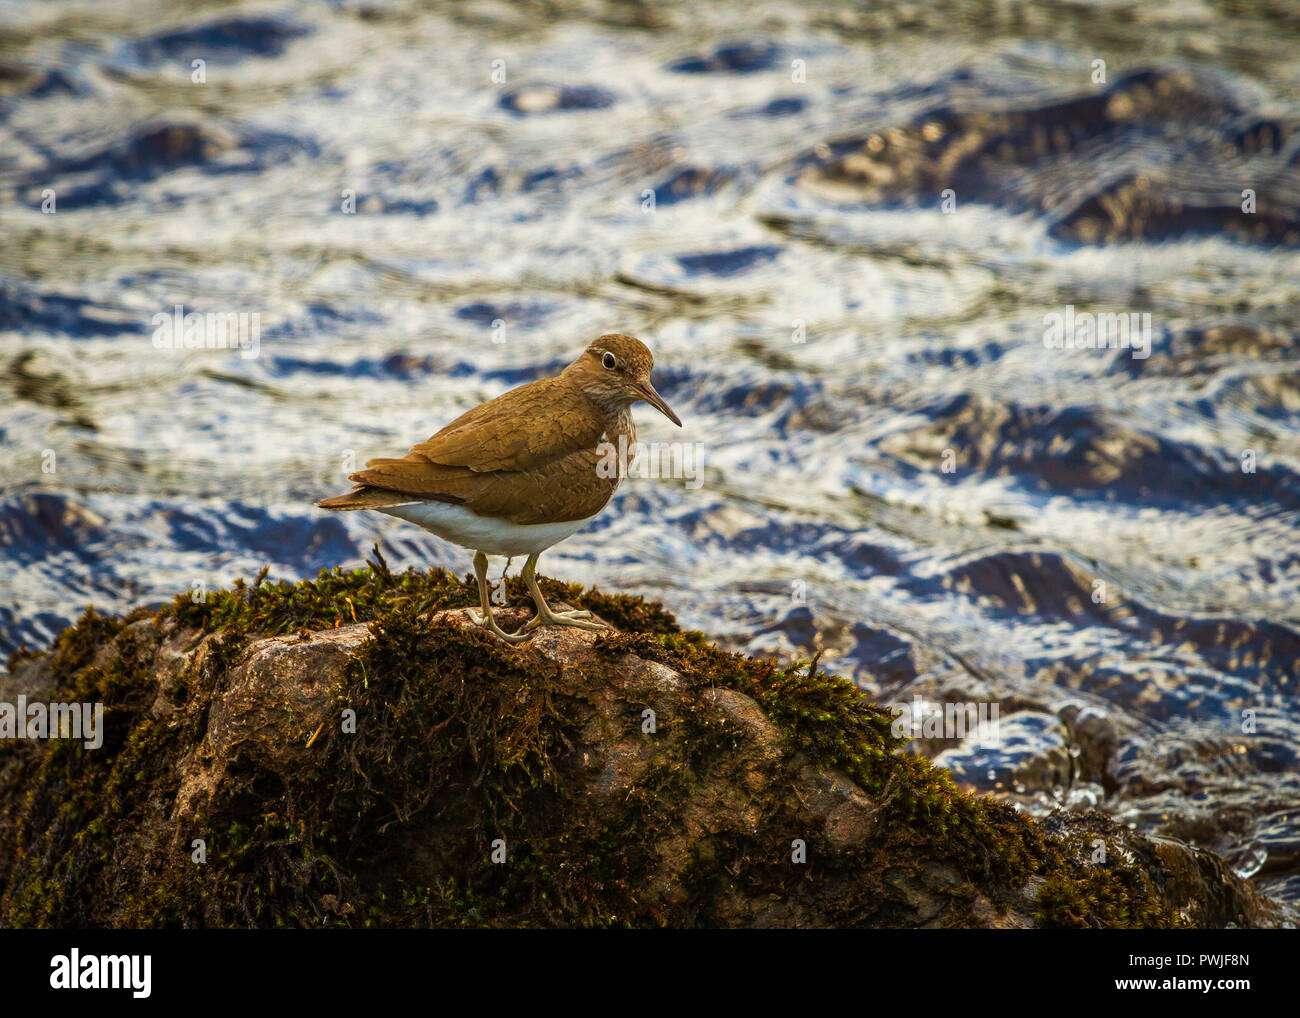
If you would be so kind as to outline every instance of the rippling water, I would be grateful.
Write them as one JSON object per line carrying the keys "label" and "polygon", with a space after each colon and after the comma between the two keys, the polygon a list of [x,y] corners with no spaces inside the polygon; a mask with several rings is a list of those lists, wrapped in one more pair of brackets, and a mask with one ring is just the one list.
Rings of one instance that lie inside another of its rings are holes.
{"label": "rippling water", "polygon": [[[963,782],[1040,811],[1059,803],[1098,806],[1141,828],[1221,850],[1277,897],[1300,902],[1300,357],[1300,10],[1291,3],[914,3],[867,12],[830,5],[375,3],[0,4],[0,649],[45,642],[87,603],[118,610],[259,570],[292,579],[359,560],[380,539],[392,564],[468,568],[468,554],[387,517],[327,516],[311,502],[341,489],[350,462],[399,453],[475,403],[561,367],[600,331],[631,331],[655,349],[660,389],[687,424],[682,433],[642,407],[641,439],[701,443],[704,483],[631,478],[598,522],[544,557],[545,573],[662,599],[684,622],[735,648],[822,658],[885,702],[998,702],[1002,742],[919,740]],[[260,315],[257,349],[154,349],[154,317],[174,309]],[[1048,322],[1070,314],[1150,314],[1150,350],[1047,348]]]}

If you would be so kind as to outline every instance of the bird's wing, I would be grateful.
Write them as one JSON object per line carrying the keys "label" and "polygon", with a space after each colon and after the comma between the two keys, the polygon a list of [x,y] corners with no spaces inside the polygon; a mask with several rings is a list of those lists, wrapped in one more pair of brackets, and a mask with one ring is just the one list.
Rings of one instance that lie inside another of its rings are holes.
{"label": "bird's wing", "polygon": [[517,388],[470,410],[425,441],[416,445],[402,458],[369,460],[365,469],[349,476],[356,483],[427,497],[445,497],[469,502],[480,487],[474,475],[535,470],[579,451],[596,447],[604,428],[602,418],[581,402],[586,399],[557,379],[545,379]]}

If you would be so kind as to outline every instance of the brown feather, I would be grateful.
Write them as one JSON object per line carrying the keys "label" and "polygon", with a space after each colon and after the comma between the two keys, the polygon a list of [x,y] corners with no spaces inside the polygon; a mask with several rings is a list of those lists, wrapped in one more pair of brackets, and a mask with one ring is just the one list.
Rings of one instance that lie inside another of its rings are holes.
{"label": "brown feather", "polygon": [[[407,494],[386,489],[358,486],[353,492],[321,500],[316,503],[318,507],[335,510],[375,509],[412,502],[412,497]],[[447,501],[457,501],[448,497]]]}
{"label": "brown feather", "polygon": [[609,334],[601,337],[559,376],[528,383],[469,410],[400,458],[374,458],[348,478],[359,486],[351,493],[323,500],[317,505],[330,509],[381,508],[419,499],[461,504],[483,516],[506,519],[519,524],[552,523],[589,518],[601,510],[617,488],[620,476],[599,477],[600,443],[605,438],[617,449],[622,434],[630,447],[636,438],[626,380],[600,363],[605,350],[613,350],[633,378],[648,380],[653,361],[642,343],[630,337]]}

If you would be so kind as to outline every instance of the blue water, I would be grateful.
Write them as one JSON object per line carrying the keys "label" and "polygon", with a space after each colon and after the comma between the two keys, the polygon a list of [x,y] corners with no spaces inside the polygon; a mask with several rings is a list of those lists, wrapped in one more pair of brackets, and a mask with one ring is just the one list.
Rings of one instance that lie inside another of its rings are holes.
{"label": "blue water", "polygon": [[[543,557],[543,573],[661,599],[683,622],[738,650],[822,659],[885,702],[998,702],[1003,743],[920,741],[964,783],[1033,809],[1097,806],[1136,826],[1218,849],[1278,897],[1300,902],[1300,356],[1300,13],[1293,5],[929,4],[860,11],[833,4],[722,6],[536,5],[55,3],[0,5],[0,649],[44,644],[88,603],[116,611],[259,571],[293,579],[360,562],[377,540],[392,564],[468,569],[468,554],[399,521],[315,510],[365,458],[399,454],[475,403],[560,368],[602,331],[633,332],[656,352],[656,382],[686,428],[639,409],[642,440],[699,444],[700,477],[630,478],[597,523]],[[1048,321],[1066,311],[1150,315],[1150,354],[1045,347]],[[258,315],[256,349],[157,349],[153,334],[177,304],[186,312]]]}

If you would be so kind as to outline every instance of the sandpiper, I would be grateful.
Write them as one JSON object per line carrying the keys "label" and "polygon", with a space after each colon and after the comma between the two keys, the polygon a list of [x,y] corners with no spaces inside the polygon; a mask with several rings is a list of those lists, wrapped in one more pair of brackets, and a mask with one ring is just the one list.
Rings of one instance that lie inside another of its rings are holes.
{"label": "sandpiper", "polygon": [[[527,383],[466,412],[401,458],[374,459],[348,478],[358,486],[350,493],[322,500],[316,505],[331,510],[371,509],[412,522],[448,541],[473,551],[482,614],[472,620],[505,641],[520,642],[541,625],[566,625],[600,630],[588,611],[553,612],[535,580],[539,553],[574,534],[604,508],[621,480],[621,471],[597,470],[608,443],[620,448],[620,435],[630,447],[636,436],[631,405],[644,399],[680,427],[682,422],[651,385],[652,354],[642,342],[625,334],[603,334],[557,376]],[[528,555],[522,573],[536,606],[536,615],[515,634],[504,632],[493,618],[487,587],[488,554],[505,556]]]}

